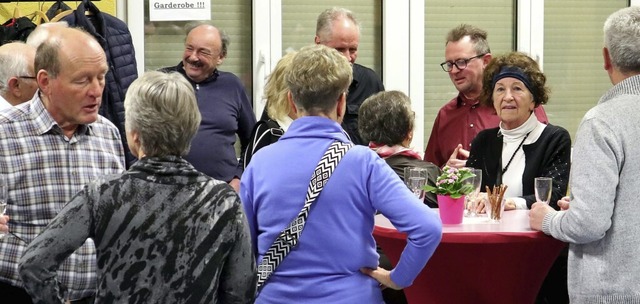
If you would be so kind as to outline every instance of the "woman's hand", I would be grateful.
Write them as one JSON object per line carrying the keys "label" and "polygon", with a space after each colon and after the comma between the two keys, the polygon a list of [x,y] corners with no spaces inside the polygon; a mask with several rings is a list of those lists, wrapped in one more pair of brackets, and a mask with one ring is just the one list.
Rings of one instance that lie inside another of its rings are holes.
{"label": "woman's hand", "polygon": [[380,283],[382,289],[387,287],[393,289],[398,290],[403,289],[397,285],[391,280],[390,275],[390,271],[384,269],[378,266],[376,270],[369,268],[361,268],[360,271],[365,274],[370,276]]}
{"label": "woman's hand", "polygon": [[476,197],[477,202],[476,207],[476,213],[479,214],[484,213],[486,212],[485,207],[488,201],[487,200],[487,193],[485,192],[480,192]]}
{"label": "woman's hand", "polygon": [[514,210],[516,209],[516,204],[513,198],[507,198],[505,201],[505,211]]}

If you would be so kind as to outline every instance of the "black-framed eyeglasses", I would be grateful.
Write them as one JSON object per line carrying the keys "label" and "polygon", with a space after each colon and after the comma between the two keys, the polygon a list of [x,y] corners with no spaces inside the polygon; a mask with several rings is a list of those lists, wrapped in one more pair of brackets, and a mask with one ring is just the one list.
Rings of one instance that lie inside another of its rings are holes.
{"label": "black-framed eyeglasses", "polygon": [[483,57],[486,53],[478,55],[465,59],[459,59],[455,61],[447,61],[440,64],[440,65],[445,72],[450,72],[453,68],[454,64],[458,69],[459,70],[464,70],[467,66],[470,61],[477,58]]}
{"label": "black-framed eyeglasses", "polygon": [[17,76],[18,78],[25,79],[36,79],[36,77],[34,76]]}

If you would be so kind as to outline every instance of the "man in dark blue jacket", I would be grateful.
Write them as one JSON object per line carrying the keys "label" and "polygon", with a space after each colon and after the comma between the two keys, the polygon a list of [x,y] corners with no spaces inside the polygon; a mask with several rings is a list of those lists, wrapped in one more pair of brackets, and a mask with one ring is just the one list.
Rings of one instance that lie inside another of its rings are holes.
{"label": "man in dark blue jacket", "polygon": [[241,144],[241,151],[245,151],[250,138],[251,132],[256,120],[252,107],[240,79],[232,73],[220,71],[216,68],[221,64],[226,56],[230,38],[222,31],[210,24],[200,23],[188,30],[182,62],[176,66],[162,69],[163,72],[176,71],[184,75],[194,88],[202,117],[202,121],[198,132],[193,140],[189,154],[185,157],[198,170],[216,179],[228,182],[234,189],[239,190],[240,179],[243,169],[237,158],[234,146],[237,134]]}

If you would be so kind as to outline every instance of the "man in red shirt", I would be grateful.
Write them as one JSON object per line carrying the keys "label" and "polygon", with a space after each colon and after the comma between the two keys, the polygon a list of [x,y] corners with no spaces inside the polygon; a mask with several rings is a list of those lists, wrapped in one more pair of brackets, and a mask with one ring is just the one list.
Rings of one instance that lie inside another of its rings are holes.
{"label": "man in red shirt", "polygon": [[[498,127],[500,120],[493,107],[481,106],[479,99],[482,89],[482,79],[484,70],[492,57],[487,39],[487,32],[472,25],[462,24],[448,32],[445,53],[445,61],[441,65],[442,69],[449,74],[450,79],[459,92],[457,96],[445,104],[439,111],[435,120],[425,153],[424,159],[440,167],[444,166],[449,161],[450,166],[461,167],[465,166],[471,141],[482,129]],[[548,120],[543,108],[541,106],[534,109],[538,120],[546,124]],[[453,154],[454,158],[450,159]]]}

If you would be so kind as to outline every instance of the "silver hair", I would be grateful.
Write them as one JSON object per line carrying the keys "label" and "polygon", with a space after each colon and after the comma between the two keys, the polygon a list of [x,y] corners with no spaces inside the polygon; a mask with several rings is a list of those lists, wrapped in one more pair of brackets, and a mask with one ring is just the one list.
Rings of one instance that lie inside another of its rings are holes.
{"label": "silver hair", "polygon": [[202,25],[208,25],[213,27],[217,29],[219,33],[221,40],[221,57],[227,57],[228,48],[231,42],[228,34],[223,30],[216,26],[213,22],[209,21],[196,21],[194,22],[190,22],[185,25],[186,36],[195,28]]}
{"label": "silver hair", "polygon": [[[8,82],[11,77],[18,76],[31,76],[35,71],[29,71],[29,59],[24,53],[20,52],[14,52],[0,51],[0,95],[4,96],[7,92],[8,86]],[[11,42],[16,43],[24,44],[23,42]]]}
{"label": "silver hair", "polygon": [[321,45],[312,45],[301,48],[299,52],[294,56],[291,66],[288,70],[285,78],[295,104],[306,111],[310,115],[317,115],[320,113],[329,114],[336,105],[340,94],[346,93],[352,80],[352,69],[347,59],[334,49]]}
{"label": "silver hair", "polygon": [[26,43],[36,48],[51,36],[51,29],[55,27],[66,28],[70,25],[65,21],[59,21],[55,22],[44,23],[39,25],[31,32],[27,38]]}
{"label": "silver hair", "polygon": [[194,137],[200,125],[201,117],[193,88],[185,78],[177,72],[165,73],[154,71],[150,71],[145,73],[131,84],[127,91],[124,104],[125,108],[125,125],[127,132],[136,131],[139,136],[141,146],[146,156],[165,156],[170,155],[183,156],[187,154],[190,148],[192,138]]}
{"label": "silver hair", "polygon": [[360,24],[353,12],[347,9],[343,8],[336,7],[332,7],[324,11],[318,16],[316,26],[316,35],[322,40],[326,39],[327,37],[331,35],[332,31],[333,22],[342,18],[346,18],[352,21],[357,28],[360,33]]}
{"label": "silver hair", "polygon": [[612,64],[623,73],[634,72],[640,72],[640,7],[636,6],[632,6],[617,11],[610,15],[604,23],[604,43],[609,52]]}

